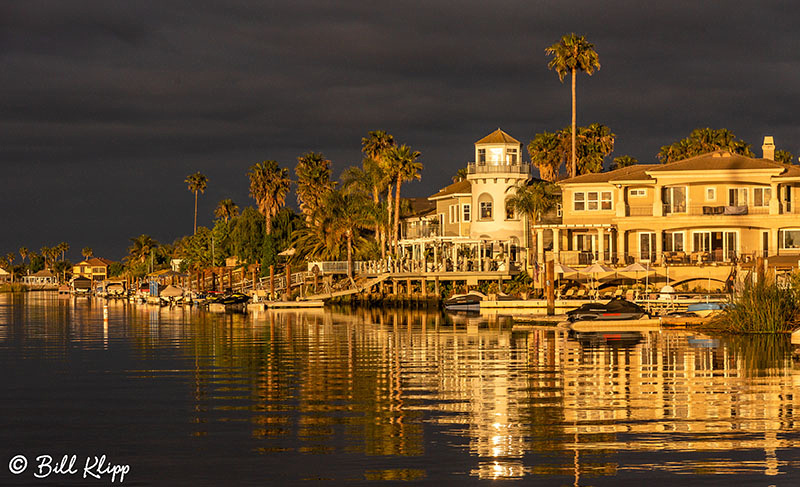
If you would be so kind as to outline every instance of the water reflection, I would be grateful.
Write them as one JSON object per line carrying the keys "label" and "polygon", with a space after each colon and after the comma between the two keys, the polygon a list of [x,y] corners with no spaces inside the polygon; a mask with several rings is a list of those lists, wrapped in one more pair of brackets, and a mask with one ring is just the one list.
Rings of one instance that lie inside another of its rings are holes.
{"label": "water reflection", "polygon": [[[710,337],[682,331],[574,335],[546,326],[515,330],[513,320],[500,317],[449,316],[421,311],[356,310],[274,311],[250,314],[214,314],[192,309],[155,307],[117,302],[108,303],[109,321],[103,322],[102,302],[85,299],[60,300],[32,294],[0,296],[0,344],[4,353],[15,349],[50,360],[75,347],[131,354],[137,366],[126,369],[127,377],[145,387],[150,380],[172,379],[188,386],[190,407],[186,419],[195,442],[233,434],[259,457],[292,454],[337,460],[308,462],[297,479],[319,479],[384,481],[437,479],[466,474],[481,479],[507,479],[545,476],[576,485],[612,476],[694,474],[776,475],[796,472],[798,437],[793,415],[797,400],[793,392],[800,382],[791,358],[791,347],[785,337]],[[181,359],[167,367],[161,361],[168,351]]]}

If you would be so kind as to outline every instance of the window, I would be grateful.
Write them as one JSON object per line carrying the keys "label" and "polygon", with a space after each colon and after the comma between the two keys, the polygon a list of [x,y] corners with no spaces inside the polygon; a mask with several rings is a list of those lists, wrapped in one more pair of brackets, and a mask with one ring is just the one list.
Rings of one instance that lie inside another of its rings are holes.
{"label": "window", "polygon": [[664,243],[663,250],[669,252],[680,252],[685,250],[684,243],[684,232],[665,232],[664,235]]}
{"label": "window", "polygon": [[753,189],[753,207],[768,207],[771,196],[771,188],[764,188],[758,187]]}
{"label": "window", "polygon": [[464,204],[462,205],[463,211],[463,221],[468,223],[471,219],[471,204]]}
{"label": "window", "polygon": [[630,197],[645,197],[647,193],[647,189],[631,189],[629,193]]}
{"label": "window", "polygon": [[664,214],[679,213],[686,213],[687,209],[687,196],[686,187],[682,186],[676,186],[672,187],[666,187],[662,189],[662,201],[664,210]]}
{"label": "window", "polygon": [[438,222],[439,231],[439,235],[444,235],[444,229],[445,217],[444,213],[440,213],[439,215]]}
{"label": "window", "polygon": [[747,206],[748,200],[747,188],[730,188],[729,191],[729,206]]}
{"label": "window", "polygon": [[481,201],[480,204],[480,219],[492,219],[492,201]]}
{"label": "window", "polygon": [[486,160],[486,149],[484,148],[479,148],[477,151],[478,155],[478,159],[477,162],[481,164],[485,164]]}
{"label": "window", "polygon": [[516,148],[508,148],[507,151],[507,164],[517,164],[518,160],[517,159],[518,154]]}
{"label": "window", "polygon": [[505,205],[505,211],[506,215],[505,216],[506,220],[513,220],[517,219],[516,213],[514,208],[506,200]]}
{"label": "window", "polygon": [[714,187],[708,187],[706,188],[705,199],[707,201],[715,201],[716,199],[716,188]]}
{"label": "window", "polygon": [[700,252],[698,251],[703,251],[707,252],[711,250],[711,232],[697,232],[693,234],[693,251]]}
{"label": "window", "polygon": [[779,244],[781,249],[800,249],[800,229],[789,229],[785,230],[779,230]]}
{"label": "window", "polygon": [[612,203],[612,193],[609,191],[597,192],[599,191],[591,191],[589,192],[576,192],[573,199],[574,203],[574,208],[576,211],[589,210],[593,211],[601,209],[604,210],[611,210],[613,206]]}
{"label": "window", "polygon": [[584,197],[585,199],[585,194],[581,192],[576,192],[574,195],[574,210],[577,211],[581,211],[585,210],[585,204]]}
{"label": "window", "polygon": [[449,205],[448,209],[449,217],[449,223],[459,223],[458,205]]}
{"label": "window", "polygon": [[563,216],[563,208],[561,203],[557,203],[556,206],[556,215],[559,219],[560,218]]}

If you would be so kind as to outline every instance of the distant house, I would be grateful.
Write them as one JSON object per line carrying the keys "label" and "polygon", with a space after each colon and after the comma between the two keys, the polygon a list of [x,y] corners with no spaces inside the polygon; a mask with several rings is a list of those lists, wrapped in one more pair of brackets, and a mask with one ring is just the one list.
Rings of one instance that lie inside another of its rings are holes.
{"label": "distant house", "polygon": [[56,276],[48,270],[42,270],[33,274],[27,275],[22,278],[24,284],[36,286],[40,285],[57,284],[58,280]]}
{"label": "distant house", "polygon": [[0,283],[9,282],[11,281],[11,274],[7,271],[4,269],[0,268]]}
{"label": "distant house", "polygon": [[88,278],[95,282],[106,280],[108,275],[108,268],[113,262],[107,259],[95,257],[92,257],[73,266],[73,276],[78,276]]}

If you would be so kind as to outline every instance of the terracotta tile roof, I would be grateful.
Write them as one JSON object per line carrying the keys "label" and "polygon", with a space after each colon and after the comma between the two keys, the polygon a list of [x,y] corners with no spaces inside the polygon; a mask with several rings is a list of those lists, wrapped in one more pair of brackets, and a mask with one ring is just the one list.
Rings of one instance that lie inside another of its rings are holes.
{"label": "terracotta tile roof", "polygon": [[471,185],[470,181],[465,179],[447,186],[427,199],[432,200],[453,194],[471,194]]}
{"label": "terracotta tile roof", "polygon": [[563,180],[558,183],[562,184],[565,183],[569,184],[574,183],[592,183],[609,182],[619,180],[652,180],[645,172],[660,165],[644,164],[637,164],[609,172],[591,173],[580,175],[576,177]]}
{"label": "terracotta tile roof", "polygon": [[686,171],[728,170],[751,169],[766,169],[783,168],[782,164],[770,160],[758,158],[752,158],[732,153],[729,151],[715,151],[712,152],[665,164],[657,166],[649,172]]}
{"label": "terracotta tile roof", "polygon": [[498,128],[497,130],[488,135],[476,142],[476,144],[502,144],[509,143],[520,144],[520,142],[511,136],[507,133]]}
{"label": "terracotta tile roof", "polygon": [[97,266],[103,266],[103,265],[107,266],[112,265],[113,261],[103,258],[95,257],[91,257],[86,261],[88,265]]}

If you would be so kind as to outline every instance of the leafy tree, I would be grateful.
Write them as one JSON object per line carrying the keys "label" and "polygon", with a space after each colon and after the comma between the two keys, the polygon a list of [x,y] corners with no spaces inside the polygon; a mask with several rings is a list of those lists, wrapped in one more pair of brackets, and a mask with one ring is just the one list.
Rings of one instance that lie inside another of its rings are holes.
{"label": "leafy tree", "polygon": [[31,273],[35,273],[42,270],[46,267],[45,259],[43,256],[32,251],[29,251],[28,255],[29,261],[29,269]]}
{"label": "leafy tree", "polygon": [[60,276],[60,280],[63,282],[68,280],[71,275],[72,265],[70,261],[61,259],[63,260],[58,261],[53,264],[53,271],[56,276]]}
{"label": "leafy tree", "polygon": [[541,220],[541,216],[546,212],[556,206],[558,199],[556,187],[552,183],[545,181],[534,181],[530,182],[521,182],[514,186],[514,192],[506,199],[506,204],[516,212],[526,216],[533,239],[533,248],[538,248],[536,232],[532,232],[532,226]]}
{"label": "leafy tree", "polygon": [[331,162],[320,153],[309,152],[297,158],[299,162],[295,168],[295,173],[297,177],[297,198],[300,209],[307,223],[310,223],[311,216],[321,203],[327,192],[333,188],[333,184],[330,179],[331,173]]}
{"label": "leafy tree", "polygon": [[124,264],[120,262],[112,262],[108,267],[108,277],[117,277],[122,275],[124,271]]}
{"label": "leafy tree", "polygon": [[573,32],[564,36],[556,43],[545,49],[546,55],[552,55],[553,59],[548,64],[548,68],[556,71],[561,82],[567,74],[571,72],[572,117],[571,169],[569,173],[571,177],[578,175],[576,137],[577,132],[576,117],[576,75],[578,71],[584,72],[591,76],[595,69],[600,69],[599,57],[594,49],[594,45],[588,42],[584,36],[578,36]]}
{"label": "leafy tree", "polygon": [[775,161],[786,164],[791,164],[795,162],[795,157],[791,152],[783,150],[776,150],[774,157]]}
{"label": "leafy tree", "polygon": [[623,168],[638,164],[639,161],[635,158],[628,155],[623,155],[614,158],[612,164],[609,169],[612,171],[614,170]]}
{"label": "leafy tree", "polygon": [[197,211],[198,193],[204,193],[205,189],[207,188],[208,178],[200,172],[197,172],[187,177],[184,182],[188,184],[188,190],[193,193],[195,198],[194,213],[194,222],[193,233],[196,233],[197,229]]}
{"label": "leafy tree", "polygon": [[735,136],[730,130],[726,129],[697,128],[692,131],[688,137],[661,148],[657,156],[661,163],[668,163],[719,150],[728,150],[733,153],[751,157],[755,156],[749,144]]}
{"label": "leafy tree", "polygon": [[280,168],[277,162],[273,160],[266,160],[252,166],[248,175],[250,182],[250,195],[256,202],[259,210],[265,219],[266,233],[272,233],[272,219],[280,208],[284,206],[286,197],[290,189],[291,181],[288,177],[288,169]]}
{"label": "leafy tree", "polygon": [[239,207],[232,201],[234,200],[227,198],[229,199],[224,199],[219,202],[214,212],[215,217],[222,219],[226,222],[231,218],[238,216],[239,212]]}
{"label": "leafy tree", "polygon": [[392,148],[387,154],[388,162],[392,169],[391,172],[395,174],[396,188],[394,212],[394,222],[392,227],[392,231],[395,254],[399,254],[399,228],[400,206],[401,186],[403,181],[411,181],[415,179],[420,180],[421,176],[420,172],[423,167],[421,162],[417,161],[420,155],[419,151],[414,151],[408,146],[404,144],[400,146]]}

